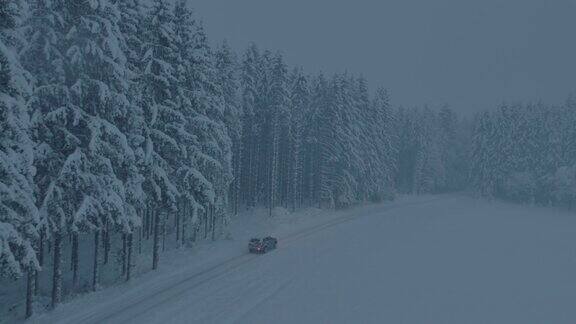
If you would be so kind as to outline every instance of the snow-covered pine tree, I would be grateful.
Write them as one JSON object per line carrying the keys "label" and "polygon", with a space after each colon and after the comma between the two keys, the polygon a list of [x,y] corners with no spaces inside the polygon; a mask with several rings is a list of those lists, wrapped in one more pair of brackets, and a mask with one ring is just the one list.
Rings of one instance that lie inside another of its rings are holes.
{"label": "snow-covered pine tree", "polygon": [[378,199],[393,199],[395,190],[394,177],[396,170],[396,161],[398,152],[396,145],[397,142],[394,127],[395,126],[394,115],[390,106],[388,92],[382,88],[378,88],[371,103],[371,112],[370,119],[372,122],[372,131],[373,137],[370,139],[374,146],[374,150],[378,155],[377,159],[378,163],[377,178],[379,182],[378,189]]}
{"label": "snow-covered pine tree", "polygon": [[468,140],[469,136],[463,136],[461,127],[456,113],[447,106],[443,106],[438,113],[438,120],[440,128],[440,144],[442,159],[446,169],[446,180],[445,187],[440,189],[443,191],[450,191],[462,189],[464,185],[463,181],[466,177],[466,149],[469,145]]}
{"label": "snow-covered pine tree", "polygon": [[[145,132],[147,127],[141,101],[142,97],[140,78],[142,74],[142,63],[141,58],[143,45],[142,32],[144,17],[143,8],[139,0],[116,0],[120,19],[116,22],[126,44],[122,48],[126,58],[125,67],[125,84],[124,88],[128,113],[126,118],[120,123],[119,128],[125,135],[129,145],[134,153],[135,168],[130,171],[138,171],[139,177],[131,176],[125,184],[127,202],[136,208],[141,224],[138,229],[140,249],[142,245],[144,223],[146,212],[145,205],[146,195],[142,187],[144,179],[142,172],[146,164],[145,149],[146,143]],[[132,267],[132,251],[134,244],[134,229],[126,236],[127,244],[127,249],[125,257],[126,269],[126,280],[130,280]]]}
{"label": "snow-covered pine tree", "polygon": [[0,4],[0,276],[21,277],[25,271],[27,275],[26,316],[32,316],[32,300],[35,281],[35,274],[39,267],[34,247],[38,240],[38,212],[35,202],[33,176],[36,171],[33,165],[34,154],[33,152],[34,144],[30,136],[30,125],[29,116],[25,102],[30,93],[30,76],[24,71],[19,62],[16,52],[23,46],[24,41],[17,29],[22,17],[19,11],[22,5],[19,1],[9,2],[3,0]]}
{"label": "snow-covered pine tree", "polygon": [[256,80],[256,94],[254,106],[255,126],[255,160],[253,164],[255,177],[254,182],[255,186],[254,199],[260,206],[270,208],[271,196],[271,187],[272,147],[272,122],[270,91],[273,68],[273,54],[269,50],[265,50],[260,54],[259,67],[259,74]]}
{"label": "snow-covered pine tree", "polygon": [[358,88],[353,77],[347,74],[335,76],[332,82],[332,104],[336,118],[332,122],[335,140],[335,153],[330,159],[334,164],[335,175],[332,190],[335,207],[340,208],[352,205],[362,200],[365,194],[363,186],[366,179],[362,176],[368,173],[366,162],[362,157],[366,149],[362,142],[362,134],[365,130],[361,126],[363,122],[362,110],[365,110],[368,99],[367,95],[358,95]]}
{"label": "snow-covered pine tree", "polygon": [[407,110],[401,108],[397,111],[396,124],[398,155],[396,178],[396,184],[401,192],[416,193],[429,193],[436,192],[445,187],[446,179],[446,173],[441,150],[440,127],[439,119],[436,113],[429,108],[419,109],[416,108]]}
{"label": "snow-covered pine tree", "polygon": [[178,210],[175,215],[175,224],[176,240],[184,244],[188,224],[196,225],[198,211],[203,209],[196,192],[199,183],[205,183],[212,191],[212,186],[199,171],[194,159],[195,154],[201,149],[197,139],[192,133],[190,122],[192,116],[197,114],[193,107],[194,85],[190,66],[193,60],[195,21],[185,1],[177,1],[174,7],[174,47],[176,51],[175,72],[178,81],[177,88],[177,100],[185,122],[184,127],[181,131],[180,139],[183,158],[176,167],[176,184],[180,193],[177,204]]}
{"label": "snow-covered pine tree", "polygon": [[415,126],[410,117],[410,110],[400,107],[394,112],[395,119],[394,132],[396,135],[396,141],[395,145],[398,149],[397,162],[397,167],[395,175],[395,186],[400,193],[412,193],[414,159],[416,154],[417,146],[414,135],[415,131]]}
{"label": "snow-covered pine tree", "polygon": [[398,160],[397,162],[399,148],[398,147],[398,136],[395,132],[395,115],[389,101],[389,96],[387,90],[385,95],[381,94],[380,96],[386,97],[388,99],[381,102],[387,102],[387,105],[382,104],[380,105],[379,114],[383,125],[381,129],[382,133],[382,141],[385,148],[384,152],[384,162],[389,183],[386,187],[387,192],[391,191],[392,196],[387,198],[393,199],[394,192],[396,191],[394,179],[394,176],[398,168]]}
{"label": "snow-covered pine tree", "polygon": [[[178,1],[174,9],[176,40],[176,45],[179,55],[179,64],[177,70],[179,74],[180,86],[179,90],[182,109],[186,120],[185,131],[186,144],[185,149],[186,158],[178,169],[178,183],[181,196],[181,203],[187,213],[182,213],[177,222],[177,232],[191,224],[193,229],[197,228],[199,220],[199,212],[204,216],[208,216],[208,210],[214,205],[216,197],[216,189],[213,182],[206,177],[209,171],[218,164],[210,153],[203,150],[203,146],[208,140],[210,118],[206,116],[207,111],[213,107],[205,106],[215,99],[210,97],[209,89],[205,89],[205,85],[212,81],[207,79],[213,76],[205,72],[211,68],[204,65],[211,65],[209,52],[204,48],[205,44],[197,44],[205,41],[203,34],[200,38],[197,34],[199,29],[185,1]],[[200,220],[207,225],[209,220],[204,217]]]}
{"label": "snow-covered pine tree", "polygon": [[471,182],[471,187],[477,192],[484,196],[489,197],[493,197],[494,175],[495,171],[493,167],[494,159],[494,144],[490,142],[495,132],[495,124],[490,113],[485,112],[475,117],[474,128],[472,135],[472,143],[470,160],[471,162],[469,174],[469,178]]}
{"label": "snow-covered pine tree", "polygon": [[354,165],[358,170],[355,175],[359,183],[357,196],[357,200],[361,202],[373,200],[377,200],[376,197],[381,196],[383,191],[381,183],[384,182],[383,169],[378,150],[377,138],[375,129],[379,127],[375,125],[375,121],[371,112],[370,97],[367,82],[365,78],[361,76],[357,78],[350,76],[347,80],[347,95],[351,109],[347,109],[353,114],[351,114],[348,128],[354,143],[353,147],[357,149]]}
{"label": "snow-covered pine tree", "polygon": [[546,106],[539,104],[520,105],[502,105],[498,110],[484,113],[476,117],[472,142],[470,178],[476,191],[484,196],[498,198],[527,203],[535,203],[544,205],[553,204],[565,205],[574,199],[571,190],[566,191],[566,182],[558,179],[563,178],[571,178],[573,159],[567,157],[574,151],[571,147],[573,131],[573,113],[565,108]]}
{"label": "snow-covered pine tree", "polygon": [[576,125],[576,93],[568,98],[556,116],[556,124],[561,126],[557,127],[553,124],[549,126],[557,130],[560,143],[560,160],[563,165],[574,165],[576,168],[576,127],[573,126]]}
{"label": "snow-covered pine tree", "polygon": [[178,56],[173,11],[166,0],[154,0],[144,23],[144,41],[142,63],[142,75],[141,82],[142,100],[147,128],[145,132],[146,140],[144,177],[145,176],[144,188],[148,197],[148,208],[153,214],[153,248],[152,265],[153,269],[157,269],[159,264],[160,242],[160,236],[168,216],[176,210],[176,205],[179,194],[175,181],[176,169],[184,155],[182,136],[185,132],[186,119],[182,112],[178,94],[179,82],[176,71]]}
{"label": "snow-covered pine tree", "polygon": [[233,181],[230,189],[230,193],[232,201],[232,212],[237,215],[241,201],[242,158],[243,156],[242,133],[242,121],[243,115],[239,101],[239,95],[238,90],[239,86],[238,69],[238,62],[235,54],[225,41],[215,53],[215,66],[217,70],[217,83],[221,89],[224,101],[224,116],[229,135],[232,141],[232,148],[233,152],[232,157]]}
{"label": "snow-covered pine tree", "polygon": [[550,133],[550,138],[545,142],[550,148],[545,152],[549,154],[547,157],[551,163],[552,161],[556,162],[548,164],[557,166],[545,177],[546,182],[539,194],[545,197],[540,198],[539,204],[550,204],[567,208],[572,209],[576,206],[576,130],[574,126],[576,123],[576,101],[574,96],[570,96],[563,106],[553,109],[546,124],[547,129]]}
{"label": "snow-covered pine tree", "polygon": [[282,202],[285,187],[287,171],[283,162],[290,161],[287,155],[289,147],[289,101],[287,85],[287,68],[280,53],[278,53],[273,58],[271,64],[271,70],[268,115],[268,127],[269,134],[267,146],[269,154],[267,158],[269,164],[268,183],[267,193],[268,199],[269,215],[272,216],[272,209]]}
{"label": "snow-covered pine tree", "polygon": [[516,137],[518,124],[516,121],[520,118],[519,106],[514,106],[502,105],[496,112],[486,112],[480,115],[475,123],[473,137],[471,174],[471,178],[476,190],[482,195],[487,197],[494,198],[498,197],[503,198],[505,180],[518,162],[516,159],[518,150],[515,147],[516,140],[522,140]]}
{"label": "snow-covered pine tree", "polygon": [[219,84],[214,54],[209,46],[203,25],[197,23],[194,35],[195,42],[193,66],[194,78],[196,82],[195,95],[195,104],[196,110],[203,113],[207,118],[200,117],[194,118],[193,128],[201,131],[198,135],[204,156],[198,156],[197,161],[204,175],[213,185],[216,193],[215,200],[212,207],[210,228],[212,240],[216,237],[217,232],[221,232],[222,228],[228,221],[228,192],[232,178],[232,143],[226,123],[227,108],[222,89]]}
{"label": "snow-covered pine tree", "polygon": [[324,113],[327,103],[327,79],[321,74],[311,79],[310,108],[310,112],[305,121],[303,160],[304,160],[303,177],[304,197],[308,197],[306,203],[311,206],[314,205],[320,205],[321,199],[321,188],[323,181],[323,147],[322,143],[329,138],[328,115]]}
{"label": "snow-covered pine tree", "polygon": [[290,92],[290,105],[291,109],[290,118],[290,160],[288,180],[289,188],[289,200],[292,211],[301,206],[303,202],[303,189],[304,147],[303,143],[304,139],[304,127],[305,119],[310,111],[310,92],[307,79],[304,75],[302,69],[298,68],[293,70],[289,78]]}
{"label": "snow-covered pine tree", "polygon": [[356,199],[358,180],[357,175],[350,172],[362,172],[359,165],[354,164],[358,148],[352,148],[357,139],[354,135],[350,117],[355,114],[351,96],[349,92],[348,75],[334,75],[329,83],[327,103],[325,107],[326,122],[325,129],[320,138],[322,149],[322,171],[321,200],[322,206],[330,208],[340,208],[352,204]]}
{"label": "snow-covered pine tree", "polygon": [[[65,119],[68,114],[68,92],[64,85],[64,57],[60,51],[58,42],[63,38],[58,12],[59,8],[53,3],[42,0],[37,0],[30,3],[31,12],[24,24],[24,29],[27,42],[21,53],[21,61],[23,65],[35,78],[35,84],[28,104],[31,115],[32,140],[36,143],[34,165],[37,171],[34,177],[36,202],[40,209],[45,205],[49,191],[53,190],[61,168],[66,158],[67,154],[71,154],[78,140],[66,127]],[[65,222],[52,222],[58,215],[49,215],[41,210],[39,227],[40,235],[37,250],[40,266],[44,266],[44,241],[53,237],[53,230],[59,232],[65,229],[55,228]],[[53,281],[53,306],[61,300],[61,262],[54,262]],[[54,251],[56,256],[61,256],[57,245]],[[36,287],[39,287],[38,275]]]}
{"label": "snow-covered pine tree", "polygon": [[415,158],[413,186],[414,190],[417,194],[432,193],[438,192],[439,188],[443,188],[445,181],[445,170],[442,159],[439,142],[439,129],[436,115],[429,107],[425,107],[417,112],[416,118],[417,132],[417,143],[418,147]]}
{"label": "snow-covered pine tree", "polygon": [[241,70],[241,110],[243,111],[242,124],[242,137],[241,141],[243,155],[241,160],[242,170],[240,179],[243,195],[242,200],[245,205],[249,207],[255,207],[257,200],[257,187],[259,164],[260,160],[259,157],[260,147],[258,139],[261,125],[258,124],[258,120],[256,104],[259,99],[258,86],[262,73],[261,55],[255,44],[251,44],[244,54]]}
{"label": "snow-covered pine tree", "polygon": [[[67,59],[66,72],[67,82],[70,86],[73,105],[80,107],[88,121],[90,136],[87,148],[89,157],[93,164],[91,170],[98,179],[98,202],[103,212],[100,216],[105,227],[96,229],[105,231],[105,237],[108,241],[112,230],[118,230],[124,235],[128,235],[141,224],[134,204],[144,199],[134,199],[134,192],[139,192],[138,188],[141,177],[138,172],[134,153],[122,129],[128,131],[132,105],[128,102],[129,86],[128,80],[132,72],[126,69],[127,61],[125,53],[127,46],[123,35],[118,25],[122,17],[116,5],[108,1],[103,0],[98,2],[82,1],[70,2],[64,12],[64,18],[70,23],[67,27],[66,39],[63,43],[63,49],[66,53]],[[77,244],[74,244],[73,254],[74,266],[74,282],[77,286]],[[132,201],[129,201],[126,185],[132,186]],[[76,241],[78,233],[73,233]],[[96,277],[93,282],[98,282]]]}
{"label": "snow-covered pine tree", "polygon": [[318,178],[316,187],[318,203],[321,208],[332,208],[337,207],[337,198],[340,193],[344,193],[345,188],[339,186],[339,161],[345,160],[345,157],[341,156],[342,150],[341,141],[344,134],[339,118],[339,114],[343,108],[343,100],[341,96],[340,85],[339,81],[340,76],[335,75],[326,85],[318,84],[319,98],[321,101],[319,104],[320,110],[319,115],[321,116],[317,122],[317,126],[319,130],[317,136],[318,147],[317,168]]}

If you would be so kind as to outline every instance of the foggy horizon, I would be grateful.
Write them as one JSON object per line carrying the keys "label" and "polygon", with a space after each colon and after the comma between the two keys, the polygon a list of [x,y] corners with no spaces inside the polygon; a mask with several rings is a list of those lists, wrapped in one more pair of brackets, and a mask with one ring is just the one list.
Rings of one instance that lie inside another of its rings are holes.
{"label": "foggy horizon", "polygon": [[352,2],[323,0],[267,1],[198,0],[189,3],[198,18],[202,20],[213,45],[225,40],[241,55],[250,43],[255,43],[259,48],[282,52],[291,66],[302,66],[308,72],[338,73],[347,71],[352,74],[365,76],[372,87],[382,86],[390,91],[392,104],[408,108],[427,105],[438,107],[446,104],[459,113],[466,115],[479,111],[496,109],[500,104],[533,103],[542,102],[546,104],[561,105],[576,91],[576,43],[571,40],[576,29],[576,1],[569,0],[553,1],[534,0],[490,1],[467,1],[445,0],[431,2],[422,0],[374,2],[365,0]]}

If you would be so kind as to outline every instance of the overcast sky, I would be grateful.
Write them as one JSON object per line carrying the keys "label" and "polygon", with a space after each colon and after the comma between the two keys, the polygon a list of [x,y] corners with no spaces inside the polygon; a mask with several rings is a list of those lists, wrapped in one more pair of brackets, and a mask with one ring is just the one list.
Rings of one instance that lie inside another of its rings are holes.
{"label": "overcast sky", "polygon": [[226,38],[235,49],[243,50],[249,42],[255,42],[261,47],[283,52],[290,65],[300,65],[309,71],[339,72],[346,71],[365,74],[372,86],[382,85],[390,90],[394,104],[408,106],[449,103],[454,109],[466,112],[492,107],[504,101],[508,102],[541,100],[548,103],[561,103],[576,90],[576,0],[237,0],[195,0],[190,2],[197,14],[204,22],[212,42],[218,42]]}

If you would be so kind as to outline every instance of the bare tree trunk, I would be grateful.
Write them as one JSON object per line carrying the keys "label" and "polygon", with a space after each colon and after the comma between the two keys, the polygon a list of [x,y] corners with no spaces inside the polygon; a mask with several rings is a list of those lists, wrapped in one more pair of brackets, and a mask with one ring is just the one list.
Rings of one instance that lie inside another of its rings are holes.
{"label": "bare tree trunk", "polygon": [[72,238],[72,235],[70,235],[69,243],[72,243],[70,253],[70,267],[69,271],[73,271],[74,269],[74,242]]}
{"label": "bare tree trunk", "polygon": [[26,318],[30,318],[32,316],[33,312],[33,306],[35,286],[36,270],[31,267],[27,270],[27,281],[26,302]]}
{"label": "bare tree trunk", "polygon": [[162,222],[162,252],[165,252],[166,233],[166,225],[167,219],[164,219]]}
{"label": "bare tree trunk", "polygon": [[147,241],[148,239],[149,241],[150,236],[149,234],[150,230],[149,228],[151,225],[150,212],[150,207],[149,205],[147,209],[145,212],[146,216],[148,220],[144,229],[144,233]]}
{"label": "bare tree trunk", "polygon": [[142,247],[143,233],[143,229],[141,226],[139,229],[139,241],[138,245],[139,244],[138,248],[139,252],[139,254],[142,254]]}
{"label": "bare tree trunk", "polygon": [[[41,229],[40,234],[38,248],[37,254],[39,265],[42,268],[44,265],[44,249],[45,231]],[[36,270],[35,277],[35,295],[39,295],[40,289],[40,281],[39,276],[40,272]]]}
{"label": "bare tree trunk", "polygon": [[126,233],[122,233],[122,276],[125,276],[126,274],[127,260],[127,235]]}
{"label": "bare tree trunk", "polygon": [[62,235],[59,231],[54,234],[54,239],[53,248],[54,252],[53,263],[53,275],[52,296],[52,300],[51,305],[54,310],[61,301],[62,295]]}
{"label": "bare tree trunk", "polygon": [[[233,182],[232,183],[232,201],[231,212],[235,215],[237,214],[238,208],[237,203],[238,205],[238,192],[236,184],[239,180],[236,178],[235,178]],[[235,177],[239,176],[235,166],[234,175]]]}
{"label": "bare tree trunk", "polygon": [[153,247],[153,270],[156,270],[158,267],[159,259],[160,237],[160,216],[158,211],[153,211],[155,212],[154,223],[154,235],[153,240],[154,238]]}
{"label": "bare tree trunk", "polygon": [[212,221],[211,230],[211,240],[214,241],[215,241],[216,235],[216,215],[214,209],[216,208],[212,207],[211,208],[211,223]]}
{"label": "bare tree trunk", "polygon": [[99,264],[98,259],[99,259],[100,237],[100,230],[96,230],[94,234],[94,250],[93,269],[92,286],[92,290],[95,291],[98,289],[99,275]]}
{"label": "bare tree trunk", "polygon": [[192,218],[193,215],[190,214],[190,210],[191,210],[189,201],[185,205],[185,214],[183,219],[182,234],[181,240],[182,238],[182,243],[185,244],[186,242],[186,238],[189,222]]}
{"label": "bare tree trunk", "polygon": [[105,232],[103,233],[104,247],[104,264],[108,264],[110,251],[111,246],[110,237],[110,229],[108,223],[106,223],[105,228]]}
{"label": "bare tree trunk", "polygon": [[175,218],[176,237],[176,238],[177,243],[180,239],[180,221],[182,210],[183,202],[180,202],[179,207],[180,207],[176,213]]}
{"label": "bare tree trunk", "polygon": [[143,236],[147,241],[149,238],[148,234],[149,230],[148,228],[149,226],[150,221],[149,218],[149,211],[150,209],[148,205],[147,207],[144,211],[144,217],[146,220],[145,224],[143,224],[143,227],[142,232]]}
{"label": "bare tree trunk", "polygon": [[143,232],[145,235],[146,240],[149,240],[150,236],[150,231],[149,227],[151,226],[151,220],[150,215],[151,209],[149,205],[145,211],[145,216],[147,219],[146,225],[143,230]]}
{"label": "bare tree trunk", "polygon": [[149,219],[150,217],[148,232],[148,239],[150,239],[150,236],[153,236],[154,229],[156,225],[156,223],[155,225],[157,219],[155,215],[158,211],[156,211],[151,208],[149,212]]}
{"label": "bare tree trunk", "polygon": [[208,232],[208,212],[206,209],[204,212],[203,222],[204,220],[204,234],[203,232],[204,240],[208,239],[207,238]]}
{"label": "bare tree trunk", "polygon": [[79,284],[79,250],[78,233],[73,233],[72,236],[72,249],[71,262],[73,274],[73,289],[74,291],[78,288]]}
{"label": "bare tree trunk", "polygon": [[127,245],[127,256],[126,265],[127,263],[126,272],[126,281],[130,281],[131,277],[132,267],[132,261],[133,241],[133,233],[129,233],[131,234],[128,234]]}

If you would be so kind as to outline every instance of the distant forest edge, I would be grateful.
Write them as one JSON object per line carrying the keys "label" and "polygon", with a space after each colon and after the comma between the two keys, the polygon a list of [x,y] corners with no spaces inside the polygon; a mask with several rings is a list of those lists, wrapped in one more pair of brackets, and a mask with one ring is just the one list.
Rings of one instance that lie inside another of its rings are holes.
{"label": "distant forest edge", "polygon": [[[366,202],[393,199],[396,193],[437,193],[469,189],[485,197],[572,208],[576,203],[576,100],[570,98],[562,108],[543,105],[504,105],[465,121],[449,108],[391,108],[387,91],[382,88],[371,94],[365,78],[348,74],[310,75],[299,68],[289,68],[280,53],[259,50],[254,44],[239,56],[225,44],[211,49],[203,28],[183,1],[153,0],[148,8],[135,0],[0,0],[0,276],[26,279],[26,316],[32,315],[34,298],[42,295],[39,273],[51,272],[50,306],[56,307],[63,299],[63,270],[71,271],[71,291],[80,289],[79,263],[91,263],[90,290],[98,290],[102,267],[110,262],[110,251],[119,251],[122,277],[130,281],[135,253],[149,253],[152,268],[157,270],[165,239],[175,240],[180,247],[200,240],[214,240],[223,235],[231,216],[244,208],[258,207],[296,209],[304,207],[341,208]],[[80,249],[92,249],[93,260],[79,259]],[[90,246],[82,247],[80,237],[92,236]],[[150,241],[150,249],[142,251],[142,244]]]}

